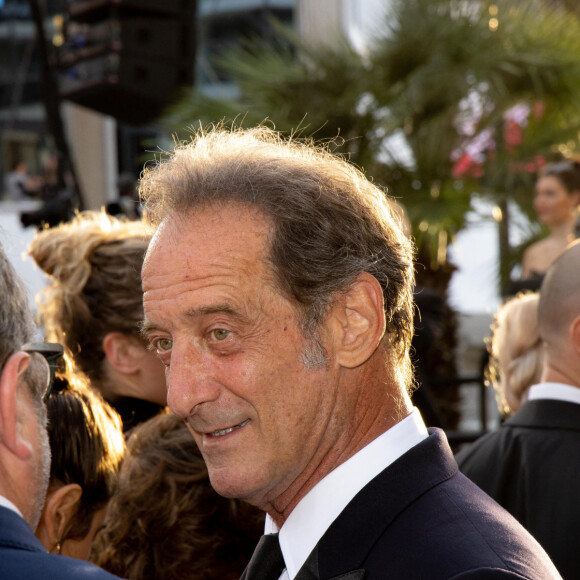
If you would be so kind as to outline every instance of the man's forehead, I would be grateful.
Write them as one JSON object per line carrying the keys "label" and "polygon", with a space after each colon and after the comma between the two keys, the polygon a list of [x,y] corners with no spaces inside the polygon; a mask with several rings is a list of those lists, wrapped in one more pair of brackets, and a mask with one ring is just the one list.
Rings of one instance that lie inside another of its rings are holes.
{"label": "man's forehead", "polygon": [[[171,213],[161,222],[153,236],[148,249],[146,260],[159,251],[171,249],[184,244],[184,240],[194,240],[197,244],[214,246],[231,245],[235,248],[239,248],[241,243],[246,242],[264,244],[267,240],[271,231],[271,220],[260,210],[244,204],[233,203],[224,205],[212,205],[189,211],[183,214]],[[191,248],[193,252],[197,248]]]}
{"label": "man's forehead", "polygon": [[270,223],[261,212],[239,205],[227,205],[207,208],[182,215],[171,214],[163,220],[152,239],[143,266],[143,289],[146,293],[156,278],[155,285],[165,277],[169,279],[180,277],[187,279],[217,275],[218,277],[231,275],[236,270],[247,270],[255,274],[264,273],[263,267],[266,263],[269,271],[269,262],[266,258],[269,245]]}

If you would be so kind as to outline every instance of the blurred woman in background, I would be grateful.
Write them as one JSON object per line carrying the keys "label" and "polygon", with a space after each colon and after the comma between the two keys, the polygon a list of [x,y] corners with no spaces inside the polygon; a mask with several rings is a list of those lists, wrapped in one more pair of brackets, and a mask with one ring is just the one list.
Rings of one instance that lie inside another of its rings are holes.
{"label": "blurred woman in background", "polygon": [[538,289],[544,274],[553,261],[564,251],[570,242],[574,240],[574,227],[578,214],[578,207],[580,203],[580,163],[570,160],[545,165],[541,170],[536,186],[536,191],[534,199],[534,208],[537,214],[539,222],[547,226],[550,230],[549,236],[529,246],[524,254],[522,264],[522,279],[529,280],[537,280],[537,284],[529,289]]}
{"label": "blurred woman in background", "polygon": [[140,274],[143,260],[151,235],[141,221],[121,221],[102,212],[86,212],[77,215],[72,221],[39,232],[31,244],[29,252],[37,264],[49,277],[49,284],[37,297],[40,318],[47,340],[61,343],[65,346],[66,378],[73,385],[85,384],[95,389],[121,414],[125,430],[154,415],[166,405],[166,394],[164,368],[157,356],[148,349],[139,332],[143,314],[141,282]]}

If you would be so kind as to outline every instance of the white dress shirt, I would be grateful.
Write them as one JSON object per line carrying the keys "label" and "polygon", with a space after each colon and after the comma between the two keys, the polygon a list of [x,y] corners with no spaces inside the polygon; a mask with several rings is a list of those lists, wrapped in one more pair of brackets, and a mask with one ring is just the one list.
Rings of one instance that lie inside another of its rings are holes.
{"label": "white dress shirt", "polygon": [[547,399],[556,400],[580,404],[580,388],[570,385],[559,383],[548,382],[535,385],[529,388],[527,400],[532,400]]}
{"label": "white dress shirt", "polygon": [[22,517],[24,517],[23,516],[19,509],[9,500],[3,496],[0,495],[0,506],[4,507],[13,511]]}
{"label": "white dress shirt", "polygon": [[418,409],[414,408],[410,415],[392,427],[335,469],[313,487],[301,500],[292,511],[280,530],[270,516],[266,515],[265,534],[279,532],[279,540],[286,567],[279,580],[293,580],[309,555],[332,523],[360,490],[388,466],[414,446],[429,436]]}

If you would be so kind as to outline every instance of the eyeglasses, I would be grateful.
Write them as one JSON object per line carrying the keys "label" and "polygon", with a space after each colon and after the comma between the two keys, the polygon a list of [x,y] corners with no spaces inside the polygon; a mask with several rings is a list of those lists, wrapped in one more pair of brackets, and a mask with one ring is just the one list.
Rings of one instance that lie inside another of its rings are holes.
{"label": "eyeglasses", "polygon": [[27,353],[39,353],[45,358],[48,364],[50,371],[49,381],[42,399],[45,403],[51,392],[56,374],[56,370],[60,367],[59,363],[62,359],[64,348],[60,343],[40,342],[30,342],[23,345],[20,350]]}

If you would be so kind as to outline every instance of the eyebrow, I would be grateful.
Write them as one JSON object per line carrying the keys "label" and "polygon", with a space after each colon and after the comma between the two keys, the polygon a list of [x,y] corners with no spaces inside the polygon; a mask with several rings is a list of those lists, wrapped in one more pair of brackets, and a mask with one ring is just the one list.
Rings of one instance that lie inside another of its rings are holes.
{"label": "eyebrow", "polygon": [[144,320],[139,324],[139,333],[144,340],[148,340],[150,334],[154,331],[160,329],[160,327],[154,323]]}
{"label": "eyebrow", "polygon": [[225,314],[241,322],[247,322],[247,317],[243,315],[240,311],[236,309],[228,302],[224,302],[213,305],[210,305],[198,308],[191,309],[185,312],[185,316],[188,318],[200,318],[207,315],[216,314]]}
{"label": "eyebrow", "polygon": [[[241,322],[246,322],[248,321],[247,317],[233,307],[230,303],[225,302],[212,305],[190,309],[185,312],[185,317],[190,319],[199,318],[207,315],[216,314],[226,314]],[[156,330],[162,330],[162,328],[156,324],[145,319],[140,325],[140,333],[143,338],[147,339],[149,334]]]}

